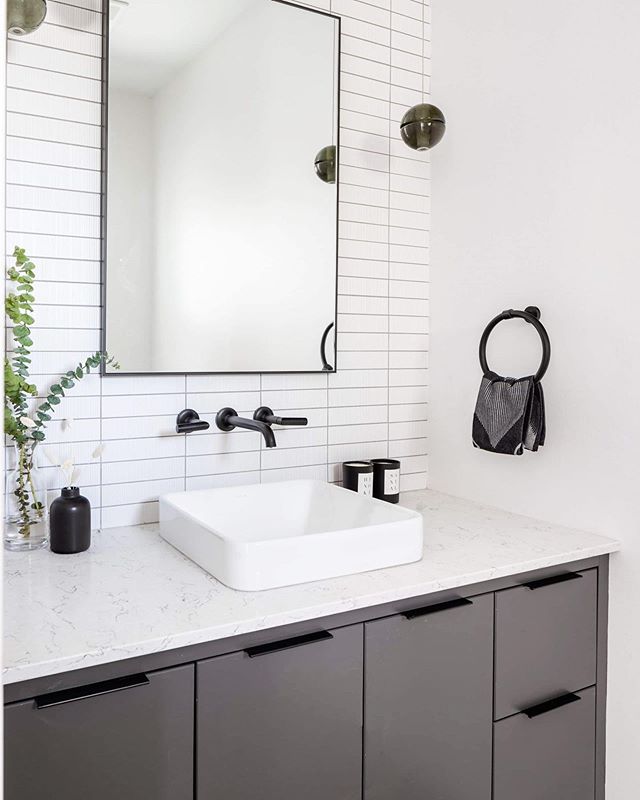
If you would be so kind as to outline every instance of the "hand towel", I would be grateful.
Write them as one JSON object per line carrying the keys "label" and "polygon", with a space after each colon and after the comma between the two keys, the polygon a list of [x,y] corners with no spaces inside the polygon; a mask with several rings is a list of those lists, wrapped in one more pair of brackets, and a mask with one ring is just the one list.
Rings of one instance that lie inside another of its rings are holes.
{"label": "hand towel", "polygon": [[483,376],[478,396],[474,415],[472,436],[474,446],[490,452],[513,455],[522,455],[524,449],[535,451],[545,443],[546,431],[543,386],[532,376],[517,379],[500,376],[490,371]]}

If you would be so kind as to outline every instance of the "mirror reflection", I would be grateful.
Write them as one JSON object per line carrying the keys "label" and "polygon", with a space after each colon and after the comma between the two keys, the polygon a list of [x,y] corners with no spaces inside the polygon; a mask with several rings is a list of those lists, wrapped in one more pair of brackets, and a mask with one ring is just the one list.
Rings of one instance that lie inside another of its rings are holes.
{"label": "mirror reflection", "polygon": [[[328,326],[335,322],[337,238],[337,165],[339,24],[336,18],[275,0],[121,0],[110,2],[105,287],[105,348],[117,354],[124,373],[322,371],[321,342]],[[325,362],[335,366],[334,331],[327,338]]]}

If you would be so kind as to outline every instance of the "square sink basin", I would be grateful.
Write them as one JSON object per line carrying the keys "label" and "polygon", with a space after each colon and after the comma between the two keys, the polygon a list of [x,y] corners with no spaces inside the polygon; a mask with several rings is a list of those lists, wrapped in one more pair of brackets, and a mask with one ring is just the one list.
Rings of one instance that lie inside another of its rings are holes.
{"label": "square sink basin", "polygon": [[160,496],[160,533],[164,539],[227,586],[244,591],[256,591],[342,576],[413,562],[421,559],[423,550],[423,518],[419,513],[356,493],[321,481],[300,480],[175,493]]}

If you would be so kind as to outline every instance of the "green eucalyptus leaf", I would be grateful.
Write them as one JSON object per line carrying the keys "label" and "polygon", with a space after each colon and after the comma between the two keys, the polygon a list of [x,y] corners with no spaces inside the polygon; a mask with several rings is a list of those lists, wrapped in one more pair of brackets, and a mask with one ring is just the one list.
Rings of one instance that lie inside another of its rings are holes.
{"label": "green eucalyptus leaf", "polygon": [[50,387],[51,394],[61,395],[64,394],[63,391],[62,387],[58,384],[55,384]]}
{"label": "green eucalyptus leaf", "polygon": [[38,441],[42,441],[46,438],[44,432],[38,430],[34,430],[31,435],[34,440]]}

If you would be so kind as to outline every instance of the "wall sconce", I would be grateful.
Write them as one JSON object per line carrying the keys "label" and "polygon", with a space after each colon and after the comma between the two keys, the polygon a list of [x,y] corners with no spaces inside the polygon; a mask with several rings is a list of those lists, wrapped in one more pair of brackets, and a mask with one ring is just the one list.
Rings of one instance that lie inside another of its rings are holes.
{"label": "wall sconce", "polygon": [[7,5],[7,30],[11,34],[22,36],[30,34],[37,30],[43,22],[47,13],[47,7],[46,0],[8,0]]}
{"label": "wall sconce", "polygon": [[426,2],[423,2],[422,9],[422,102],[409,109],[402,118],[400,128],[401,136],[406,145],[414,150],[425,151],[437,145],[443,137],[446,129],[446,122],[443,112],[437,107],[425,101],[425,52],[424,35],[425,15],[424,11]]}
{"label": "wall sconce", "polygon": [[446,125],[445,117],[442,111],[434,105],[423,103],[413,107],[406,112],[402,119],[400,128],[403,141],[412,149],[420,151],[428,150],[438,144],[444,136]]}
{"label": "wall sconce", "polygon": [[324,148],[319,151],[315,158],[314,163],[315,170],[318,177],[325,182],[331,184],[335,184],[336,180],[336,147],[332,145]]}

